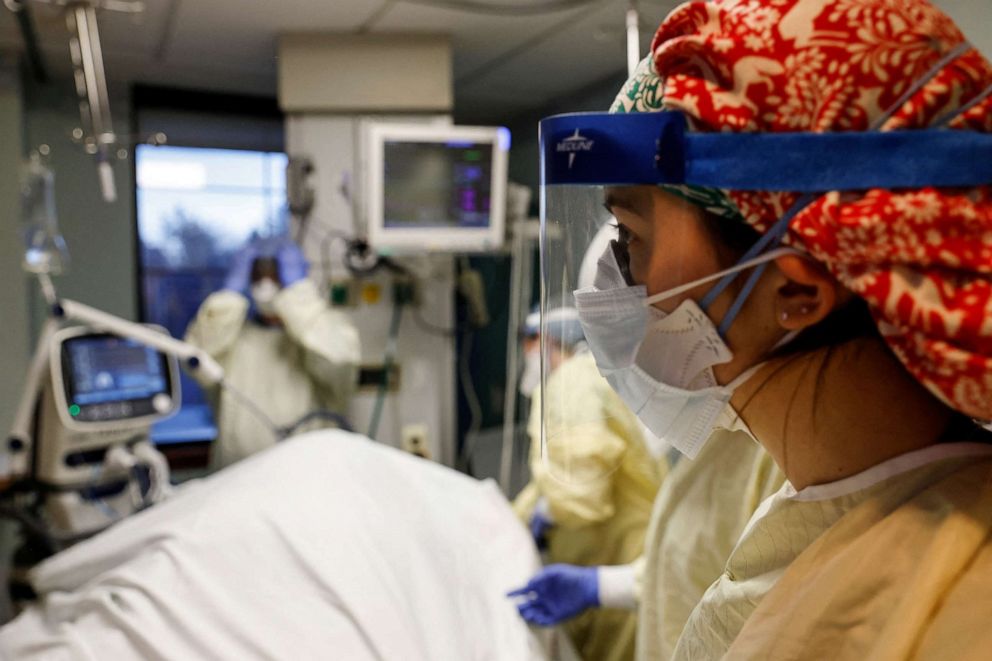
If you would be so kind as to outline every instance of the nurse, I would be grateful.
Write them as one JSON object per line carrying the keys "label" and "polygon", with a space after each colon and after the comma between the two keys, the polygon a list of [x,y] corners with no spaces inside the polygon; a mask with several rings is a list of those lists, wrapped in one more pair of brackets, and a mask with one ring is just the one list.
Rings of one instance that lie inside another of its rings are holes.
{"label": "nurse", "polygon": [[[992,419],[992,195],[992,66],[970,46],[950,19],[923,0],[770,0],[766,2],[715,1],[683,4],[661,25],[644,66],[621,93],[615,114],[556,117],[542,122],[545,186],[545,296],[576,306],[599,370],[648,429],[690,457],[698,456],[723,415],[736,413],[784,472],[788,481],[750,520],[720,575],[693,611],[674,651],[675,658],[977,658],[991,646],[989,592],[992,567],[992,438],[979,422]],[[619,224],[620,239],[603,254],[595,286],[578,290],[570,272],[584,224],[603,203]]]}

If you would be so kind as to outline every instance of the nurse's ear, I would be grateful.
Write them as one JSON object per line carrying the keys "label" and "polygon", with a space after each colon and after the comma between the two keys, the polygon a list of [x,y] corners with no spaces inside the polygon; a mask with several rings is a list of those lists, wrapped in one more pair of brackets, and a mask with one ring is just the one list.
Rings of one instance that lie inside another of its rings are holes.
{"label": "nurse's ear", "polygon": [[776,291],[774,307],[776,320],[780,327],[786,330],[801,330],[814,325],[824,319],[836,306],[839,298],[844,298],[847,292],[827,270],[822,264],[810,258],[799,255],[787,255],[776,259],[775,263],[785,280]]}

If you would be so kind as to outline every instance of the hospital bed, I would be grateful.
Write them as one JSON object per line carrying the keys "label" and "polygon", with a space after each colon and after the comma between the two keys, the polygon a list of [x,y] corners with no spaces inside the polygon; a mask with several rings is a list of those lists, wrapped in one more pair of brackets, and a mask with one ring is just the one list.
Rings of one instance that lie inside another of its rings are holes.
{"label": "hospital bed", "polygon": [[503,496],[491,482],[479,482],[444,467],[337,429],[301,435],[210,477],[188,485],[166,501],[121,522],[110,529],[47,560],[34,570],[30,579],[41,599],[0,630],[0,659],[324,659],[482,660],[571,659],[573,653],[554,631],[530,631],[505,593],[522,584],[540,566],[537,552]]}

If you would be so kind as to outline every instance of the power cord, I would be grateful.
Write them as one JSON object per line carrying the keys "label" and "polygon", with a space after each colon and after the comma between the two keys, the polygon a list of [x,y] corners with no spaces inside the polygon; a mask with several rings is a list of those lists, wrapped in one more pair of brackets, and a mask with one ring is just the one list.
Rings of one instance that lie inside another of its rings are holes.
{"label": "power cord", "polygon": [[466,331],[462,344],[459,361],[459,375],[463,391],[470,414],[470,421],[465,436],[465,444],[461,454],[460,466],[464,472],[470,474],[470,467],[482,421],[482,408],[470,369],[470,360],[473,344],[474,334]]}
{"label": "power cord", "polygon": [[247,409],[272,435],[275,440],[279,441],[283,440],[282,431],[262,409],[246,395],[235,387],[231,385],[227,379],[222,379],[218,385],[224,390],[232,395],[236,401]]}
{"label": "power cord", "polygon": [[348,419],[343,415],[324,410],[317,410],[307,413],[299,419],[290,425],[281,428],[280,432],[283,438],[287,438],[295,433],[300,428],[314,420],[320,420],[332,422],[340,429],[350,432],[354,430]]}
{"label": "power cord", "polygon": [[383,364],[383,376],[372,415],[367,436],[375,441],[378,430],[385,399],[388,389],[396,353],[400,324],[402,319],[403,303],[399,302],[394,302],[389,334],[386,347]]}

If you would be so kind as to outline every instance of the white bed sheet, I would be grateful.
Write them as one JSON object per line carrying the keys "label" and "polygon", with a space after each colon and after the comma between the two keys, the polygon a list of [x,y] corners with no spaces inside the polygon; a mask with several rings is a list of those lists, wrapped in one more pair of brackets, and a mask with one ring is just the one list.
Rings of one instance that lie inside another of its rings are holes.
{"label": "white bed sheet", "polygon": [[532,543],[496,486],[342,431],[319,431],[297,437],[185,489],[172,499],[46,561],[36,569],[32,580],[43,600],[0,630],[0,654],[13,659],[170,659],[515,660],[544,658],[544,651],[504,594],[524,582],[540,565]]}

